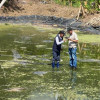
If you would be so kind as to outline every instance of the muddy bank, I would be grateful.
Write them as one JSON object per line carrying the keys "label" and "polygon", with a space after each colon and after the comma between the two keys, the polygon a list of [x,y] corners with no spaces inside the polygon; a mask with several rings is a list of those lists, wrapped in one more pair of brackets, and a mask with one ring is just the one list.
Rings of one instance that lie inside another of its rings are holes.
{"label": "muddy bank", "polygon": [[53,16],[42,16],[36,15],[33,15],[29,16],[24,16],[12,17],[14,16],[6,17],[2,17],[4,16],[0,17],[0,23],[7,23],[22,24],[26,24],[31,23],[32,25],[37,24],[42,24],[51,25],[57,27],[66,28],[70,26],[71,27],[74,29],[76,29],[82,31],[93,33],[98,34],[100,34],[100,26],[92,27],[94,26],[89,25],[85,25],[85,23],[83,23],[80,21],[76,21],[76,19],[72,19],[60,18]]}

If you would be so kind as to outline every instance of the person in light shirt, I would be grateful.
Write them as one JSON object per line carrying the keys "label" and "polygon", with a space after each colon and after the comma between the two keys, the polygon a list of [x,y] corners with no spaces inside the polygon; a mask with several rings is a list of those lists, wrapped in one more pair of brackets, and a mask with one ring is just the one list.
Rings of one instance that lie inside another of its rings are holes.
{"label": "person in light shirt", "polygon": [[78,39],[77,35],[73,30],[72,28],[68,28],[67,31],[68,32],[70,36],[68,38],[69,52],[70,59],[69,63],[71,68],[74,69],[72,68],[76,69],[77,67],[77,58],[76,54],[77,48]]}
{"label": "person in light shirt", "polygon": [[64,42],[63,38],[65,34],[64,31],[60,31],[57,35],[54,40],[53,47],[53,55],[52,64],[52,68],[56,67],[55,66],[55,61],[57,62],[56,66],[57,64],[57,68],[59,68],[60,56],[61,46],[62,42],[63,44]]}

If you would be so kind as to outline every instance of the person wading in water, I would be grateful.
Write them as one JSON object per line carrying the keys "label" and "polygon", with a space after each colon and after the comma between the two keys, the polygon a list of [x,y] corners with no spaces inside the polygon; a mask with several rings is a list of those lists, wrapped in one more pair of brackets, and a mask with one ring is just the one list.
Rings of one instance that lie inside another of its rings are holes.
{"label": "person wading in water", "polygon": [[70,36],[66,39],[68,39],[69,49],[69,53],[70,59],[69,63],[71,68],[74,69],[72,68],[76,69],[77,67],[77,58],[76,54],[77,48],[78,39],[77,35],[73,30],[72,28],[68,28],[67,31],[69,34]]}
{"label": "person wading in water", "polygon": [[54,40],[53,49],[53,55],[52,64],[52,68],[56,67],[55,66],[55,60],[57,63],[56,65],[58,69],[59,67],[60,58],[61,44],[65,42],[63,39],[64,35],[65,35],[64,31],[60,31],[57,35]]}

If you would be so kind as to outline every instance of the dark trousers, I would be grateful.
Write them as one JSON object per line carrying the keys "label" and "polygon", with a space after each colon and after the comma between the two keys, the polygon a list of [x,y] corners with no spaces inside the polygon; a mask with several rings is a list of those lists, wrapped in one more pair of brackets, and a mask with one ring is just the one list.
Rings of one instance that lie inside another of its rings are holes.
{"label": "dark trousers", "polygon": [[53,57],[52,62],[58,61],[56,62],[60,61],[60,51],[55,52],[57,51],[53,51]]}

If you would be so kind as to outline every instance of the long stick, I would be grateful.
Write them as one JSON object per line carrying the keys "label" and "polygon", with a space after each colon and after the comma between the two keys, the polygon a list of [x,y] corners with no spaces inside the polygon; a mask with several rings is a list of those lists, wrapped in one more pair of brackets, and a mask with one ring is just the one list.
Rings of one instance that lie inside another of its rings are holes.
{"label": "long stick", "polygon": [[7,0],[2,0],[0,4],[0,9],[3,5]]}

